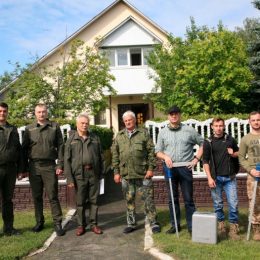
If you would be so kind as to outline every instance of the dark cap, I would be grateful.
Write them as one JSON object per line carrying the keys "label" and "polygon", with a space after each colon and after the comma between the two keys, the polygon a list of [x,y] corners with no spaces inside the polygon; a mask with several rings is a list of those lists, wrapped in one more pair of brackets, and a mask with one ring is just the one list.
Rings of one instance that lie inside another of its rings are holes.
{"label": "dark cap", "polygon": [[173,106],[168,110],[168,114],[175,113],[181,113],[181,111],[179,107],[177,106]]}

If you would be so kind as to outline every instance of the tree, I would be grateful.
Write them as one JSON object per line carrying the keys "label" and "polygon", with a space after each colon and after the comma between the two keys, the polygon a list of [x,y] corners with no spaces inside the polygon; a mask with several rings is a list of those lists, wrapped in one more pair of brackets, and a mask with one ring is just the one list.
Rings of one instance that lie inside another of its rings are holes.
{"label": "tree", "polygon": [[83,41],[75,40],[71,45],[67,55],[65,47],[58,51],[62,61],[45,67],[37,62],[33,65],[28,65],[17,79],[11,83],[7,92],[6,100],[12,108],[10,116],[24,118],[30,117],[32,111],[37,103],[42,102],[48,105],[50,116],[55,117],[65,117],[68,113],[74,115],[84,110],[88,110],[94,113],[101,110],[107,106],[105,92],[114,94],[115,92],[111,85],[111,81],[115,79],[109,72],[109,64],[107,59],[93,49],[85,46]]}
{"label": "tree", "polygon": [[[154,92],[148,96],[155,104],[156,107],[162,111],[174,104],[179,105],[184,112],[191,115],[201,113],[226,113],[241,112],[245,110],[243,99],[243,94],[249,91],[252,76],[248,67],[248,62],[245,44],[236,34],[225,29],[220,22],[217,29],[209,29],[205,26],[198,28],[192,18],[190,28],[187,28],[186,35],[186,39],[176,38],[171,35],[169,37],[169,44],[166,46],[158,45],[149,57],[149,64],[156,73],[154,77],[156,84]],[[157,94],[161,91],[160,95]]]}
{"label": "tree", "polygon": [[[252,33],[256,34],[255,35],[255,39],[254,37],[249,43],[249,47],[248,48],[250,57],[249,64],[250,68],[254,75],[254,79],[252,82],[252,88],[251,95],[254,99],[253,100],[253,110],[259,109],[260,107],[259,101],[260,97],[260,22],[253,25],[252,29]],[[253,1],[254,6],[259,10],[260,10],[260,0],[257,0]]]}

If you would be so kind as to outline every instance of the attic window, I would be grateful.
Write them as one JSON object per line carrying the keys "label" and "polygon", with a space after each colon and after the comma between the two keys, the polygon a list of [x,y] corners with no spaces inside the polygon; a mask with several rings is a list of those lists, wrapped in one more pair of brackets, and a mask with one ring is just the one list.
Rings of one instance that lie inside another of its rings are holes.
{"label": "attic window", "polygon": [[138,66],[142,65],[142,57],[141,48],[132,48],[134,49],[130,49],[130,62],[131,66]]}

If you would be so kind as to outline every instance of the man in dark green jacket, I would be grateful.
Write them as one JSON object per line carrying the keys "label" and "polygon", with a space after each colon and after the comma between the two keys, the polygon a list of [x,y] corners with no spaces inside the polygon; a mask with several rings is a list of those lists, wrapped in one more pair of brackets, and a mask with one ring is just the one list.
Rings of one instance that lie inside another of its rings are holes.
{"label": "man in dark green jacket", "polygon": [[151,226],[152,232],[156,233],[160,232],[160,226],[156,220],[157,217],[156,210],[153,199],[153,182],[152,184],[153,171],[155,167],[155,162],[154,145],[148,133],[145,129],[140,129],[136,128],[136,119],[135,115],[132,111],[128,111],[123,114],[123,120],[125,125],[125,129],[120,131],[115,138],[112,148],[112,164],[114,171],[114,179],[116,183],[122,183],[122,190],[127,203],[127,226],[123,232],[127,234],[134,231],[136,229],[135,208],[135,194],[137,190],[144,201],[145,213]]}
{"label": "man in dark green jacket", "polygon": [[23,150],[29,172],[29,178],[32,190],[32,194],[34,200],[36,225],[31,229],[35,232],[40,232],[44,227],[43,202],[43,187],[44,187],[50,202],[51,210],[54,223],[54,228],[58,237],[66,234],[61,225],[62,219],[62,213],[60,203],[58,197],[58,180],[57,176],[63,173],[63,155],[64,147],[62,134],[58,124],[47,119],[48,114],[46,104],[38,104],[35,108],[35,113],[36,121],[26,127],[22,145]]}
{"label": "man in dark green jacket", "polygon": [[21,173],[21,162],[22,164],[21,155],[21,147],[17,130],[15,126],[11,125],[7,122],[8,110],[8,106],[5,102],[0,102],[0,188],[2,204],[3,231],[3,233],[8,236],[14,235],[18,235],[21,233],[13,227],[14,217],[13,208],[13,204],[12,200],[14,192],[17,173]]}
{"label": "man in dark green jacket", "polygon": [[64,169],[67,180],[68,187],[75,187],[76,192],[76,196],[78,227],[76,231],[76,235],[79,236],[83,235],[87,224],[85,212],[86,208],[86,201],[88,201],[90,205],[90,209],[89,218],[91,231],[98,235],[103,233],[97,222],[97,221],[99,186],[99,181],[103,172],[103,156],[100,141],[98,137],[88,131],[89,123],[89,116],[85,113],[81,113],[77,118],[76,122],[77,124],[77,131],[71,134],[65,145],[64,165]]}

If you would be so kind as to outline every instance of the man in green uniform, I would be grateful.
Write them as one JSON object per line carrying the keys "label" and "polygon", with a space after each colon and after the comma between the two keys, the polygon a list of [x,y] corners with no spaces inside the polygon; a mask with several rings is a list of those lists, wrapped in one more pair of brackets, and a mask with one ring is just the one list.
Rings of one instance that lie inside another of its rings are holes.
{"label": "man in green uniform", "polygon": [[5,102],[0,102],[0,186],[2,205],[3,231],[6,236],[17,235],[21,233],[13,227],[14,217],[13,208],[13,204],[12,200],[15,187],[16,177],[18,172],[21,173],[21,147],[17,130],[15,126],[11,125],[7,122],[8,110],[8,106]]}
{"label": "man in green uniform", "polygon": [[153,199],[153,182],[152,184],[153,171],[155,167],[155,162],[154,145],[148,133],[145,129],[140,129],[136,128],[136,119],[135,114],[131,111],[126,111],[123,115],[123,120],[125,125],[125,129],[120,131],[115,138],[112,148],[112,164],[114,171],[114,181],[117,183],[122,183],[122,189],[127,205],[127,226],[122,233],[126,234],[132,232],[136,229],[135,208],[135,195],[137,190],[141,195],[141,197],[144,202],[145,214],[150,224],[153,233],[157,233],[160,232],[160,226],[156,219],[157,217],[156,210]]}
{"label": "man in green uniform", "polygon": [[[256,167],[260,162],[260,111],[252,111],[249,115],[250,132],[241,139],[239,151],[239,160],[242,167],[246,170],[248,174],[247,179],[247,191],[249,202],[249,206],[251,206],[253,195],[254,185],[256,178],[260,178],[260,171]],[[258,181],[254,208],[252,217],[253,235],[253,240],[260,241],[260,186]]]}
{"label": "man in green uniform", "polygon": [[75,235],[80,236],[84,234],[87,223],[85,214],[86,206],[86,201],[88,201],[90,205],[89,221],[91,231],[98,235],[103,233],[101,229],[97,224],[98,203],[97,203],[99,192],[99,182],[103,172],[103,156],[100,141],[98,137],[88,131],[89,123],[89,116],[85,113],[81,113],[77,118],[76,122],[77,126],[77,131],[71,134],[70,138],[67,141],[65,146],[64,165],[64,169],[67,180],[68,187],[75,187],[76,193],[76,201],[77,211],[78,227]]}
{"label": "man in green uniform", "polygon": [[[61,225],[62,217],[62,213],[60,203],[58,197],[58,180],[57,176],[63,173],[63,153],[64,147],[62,134],[58,124],[47,119],[48,114],[46,105],[42,104],[38,104],[35,108],[35,113],[36,121],[26,127],[23,139],[22,147],[26,158],[26,164],[28,161],[29,177],[34,201],[36,224],[32,230],[35,232],[40,232],[44,227],[43,202],[43,188],[44,186],[50,203],[52,215],[54,223],[54,228],[58,237],[66,234]],[[57,159],[57,165],[56,166],[56,158]]]}

